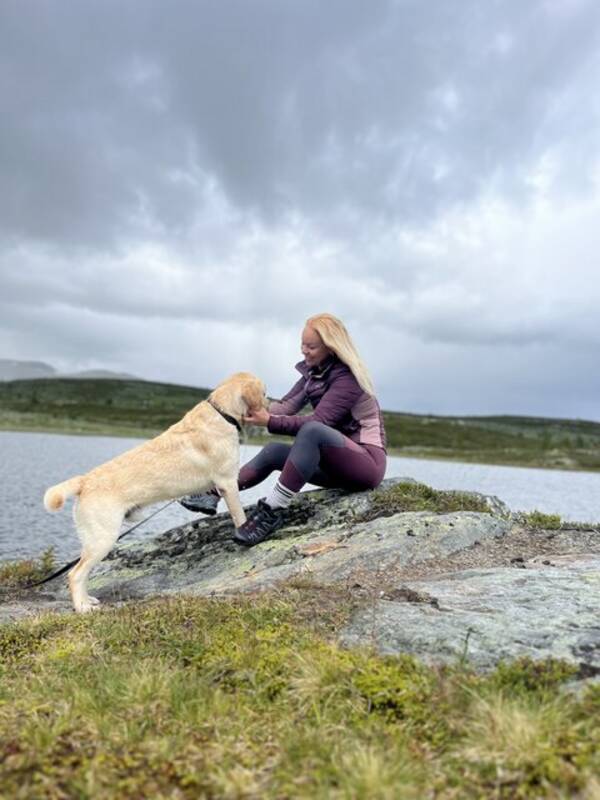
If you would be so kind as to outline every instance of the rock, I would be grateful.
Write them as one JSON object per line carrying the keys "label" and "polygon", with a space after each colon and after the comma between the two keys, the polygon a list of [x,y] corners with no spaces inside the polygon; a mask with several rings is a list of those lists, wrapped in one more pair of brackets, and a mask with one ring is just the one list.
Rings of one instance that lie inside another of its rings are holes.
{"label": "rock", "polygon": [[[296,585],[343,586],[359,600],[359,609],[339,635],[345,646],[368,645],[386,653],[411,653],[430,663],[466,661],[478,669],[489,669],[501,660],[519,656],[563,658],[578,665],[583,676],[600,672],[600,629],[597,612],[600,583],[600,533],[597,529],[561,530],[549,539],[547,531],[530,530],[497,498],[474,495],[489,511],[419,512],[393,512],[393,507],[375,503],[375,492],[348,493],[337,489],[303,492],[288,511],[285,525],[272,539],[247,550],[232,542],[233,525],[227,512],[212,518],[204,517],[142,541],[120,543],[91,576],[90,591],[105,604],[162,594],[222,595],[263,591],[293,581]],[[71,608],[63,580],[43,586],[43,595],[31,591],[25,599],[0,605],[0,620],[11,620],[45,610],[65,610]],[[390,479],[379,487],[384,491],[410,479]]]}
{"label": "rock", "polygon": [[53,612],[62,613],[70,613],[73,611],[71,603],[65,592],[61,592],[62,597],[58,600],[54,594],[48,594],[40,598],[39,595],[32,599],[19,599],[15,596],[5,602],[0,603],[0,623],[6,623],[15,622],[26,617],[36,616],[42,613],[49,613]]}
{"label": "rock", "polygon": [[600,619],[598,613],[598,599],[600,595],[600,554],[588,554],[580,556],[562,556],[543,566],[536,558],[526,563],[526,572],[506,568],[464,571],[403,584],[401,590],[412,595],[404,598],[386,597],[367,610],[360,611],[341,634],[341,642],[347,646],[369,642],[382,653],[411,653],[429,663],[458,663],[464,661],[478,669],[492,669],[499,661],[525,656],[535,659],[550,657],[563,659],[578,666],[583,676],[600,674]]}
{"label": "rock", "polygon": [[[99,566],[90,584],[92,592],[101,598],[121,599],[146,596],[156,592],[169,593],[217,594],[263,590],[291,578],[309,574],[315,581],[326,584],[343,582],[367,572],[371,578],[388,578],[399,567],[444,557],[469,547],[479,540],[506,535],[511,525],[509,520],[489,513],[461,512],[438,514],[431,512],[410,512],[362,521],[371,511],[373,492],[347,493],[337,489],[302,493],[289,511],[287,524],[271,539],[254,548],[242,549],[232,541],[233,525],[227,513],[211,519],[203,518],[160,535],[150,542],[113,552],[106,566]],[[489,504],[509,516],[507,508],[495,498]],[[391,479],[382,483],[382,490],[391,487],[402,479]]]}

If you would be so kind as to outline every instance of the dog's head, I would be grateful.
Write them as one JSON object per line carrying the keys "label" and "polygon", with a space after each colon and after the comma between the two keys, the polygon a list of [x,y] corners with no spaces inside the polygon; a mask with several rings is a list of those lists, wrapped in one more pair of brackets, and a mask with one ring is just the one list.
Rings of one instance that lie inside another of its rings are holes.
{"label": "dog's head", "polygon": [[268,407],[266,395],[266,387],[262,380],[249,372],[240,372],[233,375],[218,386],[210,396],[220,404],[222,408],[239,417],[244,416],[249,412]]}
{"label": "dog's head", "polygon": [[246,413],[261,409],[266,409],[268,406],[266,395],[266,387],[262,380],[249,373],[240,373],[245,376],[242,380],[242,389],[241,396],[247,407]]}

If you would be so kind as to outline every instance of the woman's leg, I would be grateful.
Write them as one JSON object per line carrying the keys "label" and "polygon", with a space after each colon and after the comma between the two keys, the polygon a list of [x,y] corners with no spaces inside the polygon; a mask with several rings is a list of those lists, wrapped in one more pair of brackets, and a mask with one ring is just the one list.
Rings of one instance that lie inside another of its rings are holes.
{"label": "woman's leg", "polygon": [[[377,487],[385,474],[386,458],[385,453],[381,448],[361,446],[334,429],[319,422],[309,422],[301,428],[292,445],[276,442],[269,443],[252,459],[241,467],[238,478],[238,488],[242,490],[255,486],[264,480],[274,471],[280,471],[281,475],[267,502],[273,507],[287,505],[305,483],[330,488],[344,488],[356,491]],[[183,501],[183,505],[193,511],[207,510],[197,505],[206,495],[197,495]],[[219,495],[217,489],[212,489],[207,495]],[[216,507],[209,509],[211,513],[216,513]]]}
{"label": "woman's leg", "polygon": [[264,480],[275,470],[282,470],[293,446],[284,443],[276,442],[268,443],[253,459],[241,467],[238,477],[238,484],[240,491],[254,486],[260,483]]}
{"label": "woman's leg", "polygon": [[[282,470],[292,446],[278,442],[273,442],[266,445],[257,455],[241,468],[238,477],[238,486],[239,490],[250,488],[262,482],[274,470]],[[216,487],[198,494],[191,495],[182,499],[180,503],[187,509],[194,512],[201,512],[212,516],[217,513],[220,494]]]}
{"label": "woman's leg", "polygon": [[319,422],[309,422],[301,428],[291,449],[282,471],[279,482],[284,488],[293,493],[298,492],[305,483],[356,490],[375,488],[382,480],[385,472],[386,462],[385,452],[380,448],[361,446],[336,430]]}
{"label": "woman's leg", "polygon": [[[356,443],[333,428],[318,422],[309,422],[301,428],[292,445],[279,442],[272,442],[263,447],[255,457],[241,467],[238,478],[239,489],[243,490],[261,483],[274,471],[281,471],[279,482],[295,494],[305,483],[332,488],[364,489],[373,488],[379,484],[385,471],[385,452],[379,448],[366,448]],[[373,457],[373,450],[380,451],[380,458]]]}
{"label": "woman's leg", "polygon": [[306,482],[317,483],[324,480],[329,485],[356,491],[377,487],[385,474],[386,458],[384,449],[359,445],[332,428],[321,423],[311,421],[302,426],[289,450],[278,481],[266,501],[259,500],[254,514],[234,533],[234,541],[245,546],[253,546],[265,540],[284,523],[283,510]]}

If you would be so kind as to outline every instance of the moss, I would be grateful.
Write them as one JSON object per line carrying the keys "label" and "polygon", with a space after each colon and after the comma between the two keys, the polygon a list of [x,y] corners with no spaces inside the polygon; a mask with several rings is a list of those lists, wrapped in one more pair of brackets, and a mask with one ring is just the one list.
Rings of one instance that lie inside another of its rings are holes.
{"label": "moss", "polygon": [[[327,638],[342,619],[344,597],[313,587],[241,599],[171,598],[137,603],[84,616],[50,616],[0,628],[0,784],[6,797],[136,798],[141,797],[395,797],[401,785],[404,798],[513,797],[572,796],[589,785],[598,769],[597,694],[588,693],[582,698],[550,695],[567,673],[558,663],[539,665],[523,661],[502,666],[493,676],[480,676],[463,668],[435,670],[407,657],[382,657],[368,650],[342,650]],[[328,619],[325,627],[315,624],[316,616]]]}
{"label": "moss", "polygon": [[47,614],[22,624],[6,624],[0,625],[0,666],[12,665],[29,660],[44,648],[45,643],[67,630],[71,635],[76,635],[77,628],[76,621],[68,617],[54,614]]}
{"label": "moss", "polygon": [[429,511],[439,513],[447,513],[455,511],[471,511],[489,513],[489,509],[485,500],[472,494],[460,492],[436,490],[422,483],[402,482],[385,489],[375,490],[372,495],[370,509],[361,516],[360,521],[364,521],[401,512],[418,511]]}
{"label": "moss", "polygon": [[533,512],[526,513],[522,514],[523,521],[526,526],[534,529],[545,530],[556,530],[560,528],[562,523],[561,517],[559,515],[547,514],[535,509]]}
{"label": "moss", "polygon": [[4,588],[19,588],[40,580],[51,573],[56,567],[55,556],[53,547],[49,547],[36,559],[29,559],[18,561],[0,563],[0,585]]}
{"label": "moss", "polygon": [[92,576],[89,580],[89,588],[95,590],[108,586],[113,588],[117,578],[119,582],[132,581],[138,578],[146,577],[150,572],[142,568],[129,568],[125,566],[113,571],[109,573]]}
{"label": "moss", "polygon": [[527,657],[523,657],[510,662],[501,662],[489,679],[489,683],[494,689],[507,690],[513,693],[542,693],[553,692],[564,683],[572,679],[578,672],[577,667],[564,661],[555,659],[535,660]]}

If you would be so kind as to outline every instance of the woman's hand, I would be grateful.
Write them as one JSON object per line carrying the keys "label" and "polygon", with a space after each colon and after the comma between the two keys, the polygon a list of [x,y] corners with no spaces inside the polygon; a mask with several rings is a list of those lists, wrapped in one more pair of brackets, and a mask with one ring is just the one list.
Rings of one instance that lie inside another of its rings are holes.
{"label": "woman's hand", "polygon": [[252,411],[249,415],[242,417],[245,424],[260,426],[267,426],[269,421],[270,416],[269,412],[265,409],[260,409]]}

